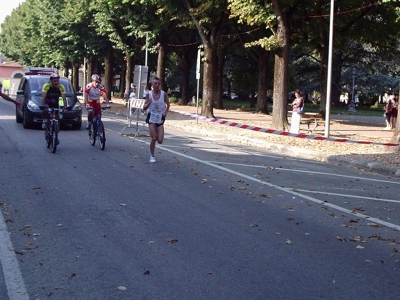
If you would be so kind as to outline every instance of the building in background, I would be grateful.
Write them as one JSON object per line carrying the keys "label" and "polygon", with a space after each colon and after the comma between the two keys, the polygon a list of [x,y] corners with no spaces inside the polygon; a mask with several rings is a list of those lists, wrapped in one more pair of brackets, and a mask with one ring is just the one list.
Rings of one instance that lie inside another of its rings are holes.
{"label": "building in background", "polygon": [[25,70],[23,66],[18,63],[13,61],[7,62],[4,57],[0,55],[0,81],[3,85],[3,92],[7,93],[11,95],[16,95],[17,89],[19,85],[20,80],[24,74]]}

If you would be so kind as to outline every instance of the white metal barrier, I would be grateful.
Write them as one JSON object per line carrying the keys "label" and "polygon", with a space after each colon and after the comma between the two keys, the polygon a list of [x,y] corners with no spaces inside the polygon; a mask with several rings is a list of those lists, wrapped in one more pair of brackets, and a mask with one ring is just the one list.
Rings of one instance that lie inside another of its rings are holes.
{"label": "white metal barrier", "polygon": [[[128,113],[127,113],[129,124],[123,128],[121,132],[121,136],[125,135],[126,136],[133,136],[134,139],[139,136],[150,136],[150,133],[148,129],[145,121],[146,115],[142,113],[143,107],[144,107],[145,99],[129,98],[128,104]],[[134,129],[134,133],[123,133],[127,130],[132,128]],[[132,120],[135,119],[135,125],[132,125]],[[141,132],[145,132],[148,134],[141,134]],[[141,125],[138,124],[141,123]]]}

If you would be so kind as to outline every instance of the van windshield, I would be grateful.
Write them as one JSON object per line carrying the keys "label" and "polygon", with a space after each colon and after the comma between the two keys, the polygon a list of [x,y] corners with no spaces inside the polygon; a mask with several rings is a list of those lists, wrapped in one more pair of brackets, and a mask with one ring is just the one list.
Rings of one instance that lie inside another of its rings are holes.
{"label": "van windshield", "polygon": [[[30,84],[31,94],[36,94],[41,93],[43,85],[49,82],[49,77],[47,76],[36,76],[38,77],[33,77],[29,79]],[[73,94],[73,90],[71,85],[69,81],[65,78],[60,78],[60,82],[64,87],[66,91],[66,94]]]}

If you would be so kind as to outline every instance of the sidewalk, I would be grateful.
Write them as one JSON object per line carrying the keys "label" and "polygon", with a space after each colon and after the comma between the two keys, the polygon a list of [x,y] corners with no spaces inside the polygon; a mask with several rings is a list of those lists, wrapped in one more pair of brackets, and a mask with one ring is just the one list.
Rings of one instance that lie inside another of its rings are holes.
{"label": "sidewalk", "polygon": [[[271,129],[272,116],[237,110],[224,110],[214,109],[215,119],[197,115],[197,110],[200,114],[201,108],[190,106],[181,106],[172,104],[165,125],[166,129],[173,128],[190,132],[194,134],[223,137],[229,140],[236,142],[264,148],[289,156],[300,156],[306,158],[349,165],[388,175],[400,176],[400,153],[396,151],[398,147],[390,143],[393,135],[393,131],[384,130],[385,122],[384,117],[367,117],[356,115],[335,115],[331,116],[329,131],[329,138],[324,137],[325,133],[325,121],[318,121],[318,127],[311,133],[307,131],[307,124],[302,124],[299,136]],[[112,111],[125,117],[127,112],[124,102],[113,99],[114,104]]]}
{"label": "sidewalk", "polygon": [[[346,114],[342,115],[332,115],[330,121],[329,132],[329,136],[344,138],[361,140],[363,137],[372,139],[376,139],[383,143],[390,142],[394,132],[389,130],[384,130],[385,125],[385,121],[384,117],[369,117]],[[264,123],[264,128],[271,128],[272,120],[272,116],[237,110],[224,110],[214,109],[214,114],[215,118],[234,122],[241,121],[241,124],[251,125],[251,123],[260,122]],[[325,136],[325,125],[324,121],[318,121],[318,126],[312,133],[307,130],[308,129],[307,124],[301,124],[301,128],[300,133],[318,136]],[[190,106],[171,105],[171,110],[191,114],[196,114],[197,110],[196,107]],[[201,108],[198,109],[200,114]]]}

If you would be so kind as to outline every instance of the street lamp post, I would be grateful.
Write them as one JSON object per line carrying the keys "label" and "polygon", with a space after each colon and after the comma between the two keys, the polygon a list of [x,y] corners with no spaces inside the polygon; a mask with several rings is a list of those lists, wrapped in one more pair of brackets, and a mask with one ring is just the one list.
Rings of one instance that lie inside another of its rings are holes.
{"label": "street lamp post", "polygon": [[352,84],[352,88],[351,101],[349,105],[348,111],[351,112],[356,112],[355,107],[355,101],[354,90],[355,82],[356,70],[354,67],[352,70],[352,80],[353,80]]}

